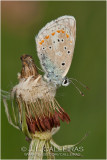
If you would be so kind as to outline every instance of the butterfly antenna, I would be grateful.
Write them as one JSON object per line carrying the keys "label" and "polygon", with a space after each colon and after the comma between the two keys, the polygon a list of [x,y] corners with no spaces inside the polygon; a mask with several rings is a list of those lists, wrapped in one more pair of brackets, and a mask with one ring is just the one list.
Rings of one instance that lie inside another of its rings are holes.
{"label": "butterfly antenna", "polygon": [[74,78],[70,78],[70,80],[73,80],[77,82],[82,86],[87,89],[90,89],[88,87],[81,82]]}
{"label": "butterfly antenna", "polygon": [[84,95],[81,91],[75,84],[72,80],[69,81],[72,83],[82,96],[84,96]]}

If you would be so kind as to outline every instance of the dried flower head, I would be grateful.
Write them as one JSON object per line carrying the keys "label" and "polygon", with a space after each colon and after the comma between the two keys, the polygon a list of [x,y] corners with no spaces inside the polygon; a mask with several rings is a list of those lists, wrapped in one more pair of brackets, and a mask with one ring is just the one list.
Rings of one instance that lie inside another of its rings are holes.
{"label": "dried flower head", "polygon": [[56,128],[60,126],[60,119],[69,123],[70,119],[66,112],[62,109],[55,98],[56,89],[54,85],[48,81],[48,84],[38,72],[33,60],[31,56],[27,55],[23,55],[21,58],[23,67],[19,78],[19,84],[14,87],[11,92],[13,97],[15,96],[20,112],[21,114],[22,112],[22,106],[21,108],[22,104],[25,110],[26,118],[26,119],[29,131],[29,132],[34,133],[37,131],[43,132],[49,130],[51,131],[54,127]]}
{"label": "dried flower head", "polygon": [[[12,105],[11,109],[13,110],[14,118],[14,122],[13,122],[9,113],[7,101],[5,96],[3,96],[3,99],[7,116],[10,124],[11,124],[15,127],[23,131],[23,132],[31,141],[29,153],[29,159],[41,159],[43,155],[43,149],[44,145],[47,148],[51,145],[55,147],[60,150],[64,149],[68,150],[74,146],[76,145],[60,146],[59,146],[53,141],[52,136],[54,134],[59,130],[60,126],[60,120],[65,121],[68,123],[70,122],[70,119],[68,115],[64,110],[59,104],[55,98],[56,90],[56,86],[52,84],[54,83],[48,82],[43,78],[43,76],[38,73],[37,68],[31,56],[27,55],[23,55],[21,58],[22,64],[22,68],[21,73],[18,73],[18,75],[19,83],[11,90],[11,94],[7,97],[11,99]],[[51,159],[53,156],[49,150],[48,149],[47,156]],[[42,154],[38,155],[35,154],[39,151],[39,149]],[[34,146],[37,147],[38,145],[37,151],[35,151]],[[5,92],[3,91],[3,93],[7,93]]]}

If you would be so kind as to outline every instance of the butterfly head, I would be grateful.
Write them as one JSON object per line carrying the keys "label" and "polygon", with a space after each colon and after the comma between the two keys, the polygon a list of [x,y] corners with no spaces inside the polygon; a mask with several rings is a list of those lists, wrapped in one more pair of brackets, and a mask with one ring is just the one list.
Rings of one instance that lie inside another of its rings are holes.
{"label": "butterfly head", "polygon": [[68,86],[70,83],[68,78],[66,77],[65,77],[62,82],[62,86]]}

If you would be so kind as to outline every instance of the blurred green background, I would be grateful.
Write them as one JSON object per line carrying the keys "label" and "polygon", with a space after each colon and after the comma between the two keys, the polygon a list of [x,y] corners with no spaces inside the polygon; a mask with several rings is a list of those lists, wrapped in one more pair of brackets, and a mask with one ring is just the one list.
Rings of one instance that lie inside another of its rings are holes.
{"label": "blurred green background", "polygon": [[[56,97],[60,104],[71,117],[71,121],[69,125],[65,123],[61,123],[61,128],[59,132],[54,136],[54,140],[60,145],[69,144],[74,144],[80,140],[85,134],[85,133],[89,132],[89,134],[85,141],[78,146],[78,147],[82,146],[84,150],[82,153],[83,157],[76,157],[77,159],[104,159],[106,156],[106,88],[106,2],[96,2],[75,1],[61,2],[56,1],[50,2],[38,2],[34,1],[30,2],[10,2],[2,1],[1,24],[1,42],[2,64],[2,89],[7,91],[11,89],[12,87],[18,83],[17,77],[17,73],[21,71],[21,65],[20,56],[23,54],[28,54],[32,55],[34,59],[37,66],[40,67],[40,64],[36,52],[35,37],[38,33],[41,28],[48,22],[60,16],[67,15],[71,15],[75,17],[77,26],[76,38],[76,42],[72,64],[67,77],[73,77],[79,80],[88,85],[90,89],[89,91],[84,91],[85,95],[84,98],[80,95],[72,84],[67,87],[62,87],[58,89]],[[4,108],[2,102],[1,119],[2,124],[1,128],[2,138],[1,136],[2,144],[1,153],[2,159],[26,159],[27,157],[21,149],[23,146],[27,147],[27,151],[29,145],[26,141],[24,135],[19,131],[9,125],[5,114]],[[65,156],[56,156],[56,158],[65,159],[74,159],[75,157]],[[79,87],[83,90],[85,89]]]}

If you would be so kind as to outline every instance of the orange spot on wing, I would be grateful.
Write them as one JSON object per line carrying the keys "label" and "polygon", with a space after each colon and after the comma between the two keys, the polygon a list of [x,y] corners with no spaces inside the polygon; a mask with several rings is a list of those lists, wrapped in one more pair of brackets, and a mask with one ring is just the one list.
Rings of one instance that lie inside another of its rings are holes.
{"label": "orange spot on wing", "polygon": [[44,44],[44,40],[40,40],[42,41],[38,43],[41,45],[42,45],[43,42]]}
{"label": "orange spot on wing", "polygon": [[69,36],[70,35],[66,34],[66,37],[69,38]]}
{"label": "orange spot on wing", "polygon": [[63,30],[60,31],[63,33],[65,33],[65,31]]}
{"label": "orange spot on wing", "polygon": [[52,34],[54,37],[55,33],[55,32],[53,32]]}
{"label": "orange spot on wing", "polygon": [[42,40],[41,43],[44,43],[44,40]]}
{"label": "orange spot on wing", "polygon": [[60,33],[60,30],[57,30],[58,33]]}
{"label": "orange spot on wing", "polygon": [[49,35],[45,36],[45,39],[48,39],[49,37]]}
{"label": "orange spot on wing", "polygon": [[72,43],[72,40],[69,42]]}

